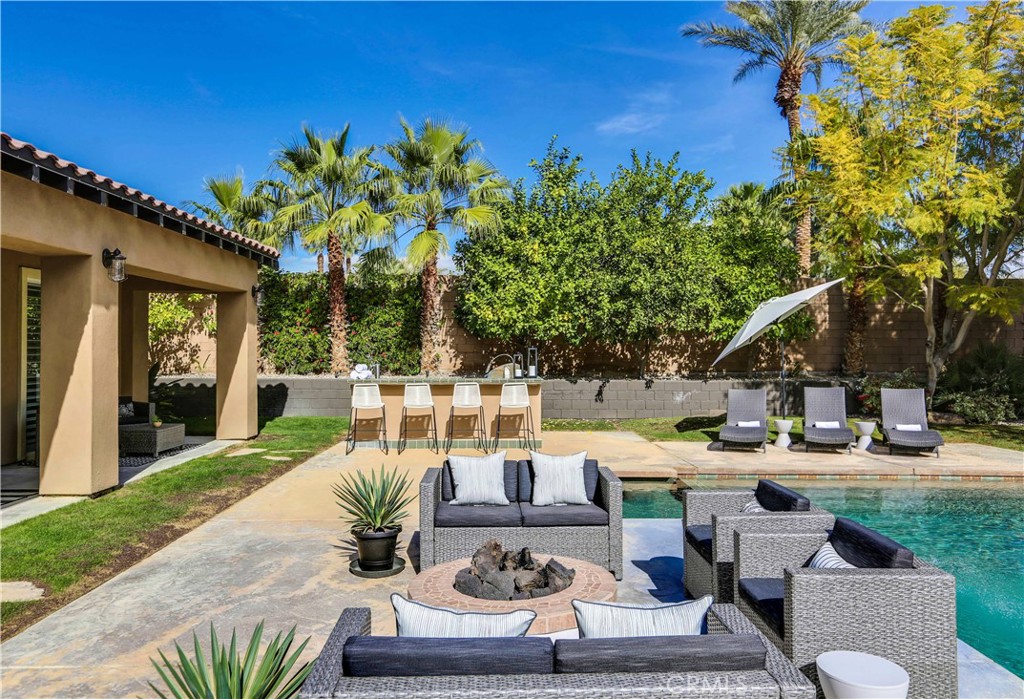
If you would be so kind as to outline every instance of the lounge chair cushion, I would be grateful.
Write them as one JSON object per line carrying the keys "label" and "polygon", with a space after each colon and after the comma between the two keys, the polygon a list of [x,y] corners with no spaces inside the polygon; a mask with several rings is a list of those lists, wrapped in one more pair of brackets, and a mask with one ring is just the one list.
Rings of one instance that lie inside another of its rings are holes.
{"label": "lounge chair cushion", "polygon": [[839,421],[818,421],[812,426],[821,429],[840,429],[840,425]]}
{"label": "lounge chair cushion", "polygon": [[439,502],[435,514],[435,526],[440,527],[517,527],[522,526],[522,514],[519,503],[514,502],[508,505],[453,505],[448,502]]}
{"label": "lounge chair cushion", "polygon": [[844,445],[855,441],[855,437],[852,429],[846,427],[832,428],[815,427],[805,427],[804,432],[804,438],[806,442],[822,444],[837,444]]}
{"label": "lounge chair cushion", "polygon": [[447,459],[447,466],[454,488],[455,498],[450,501],[452,505],[507,505],[511,502],[506,496],[504,478],[504,457],[506,452],[503,451],[481,457],[452,455]]}
{"label": "lounge chair cushion", "polygon": [[554,645],[555,673],[666,672],[667,668],[674,672],[727,671],[749,671],[764,670],[766,649],[760,638],[752,634],[718,634],[714,635],[645,637],[608,639],[592,638],[556,640]]}
{"label": "lounge chair cushion", "polygon": [[363,636],[351,636],[343,647],[342,670],[344,676],[359,677],[547,674],[553,672],[554,649],[549,639],[536,637],[512,638],[426,638]]}
{"label": "lounge chair cushion", "polygon": [[922,431],[915,431],[887,429],[882,431],[890,443],[899,446],[923,448],[931,448],[944,445],[944,440],[939,432],[930,429],[926,429]]}
{"label": "lounge chair cushion", "polygon": [[712,525],[691,525],[685,528],[685,540],[692,545],[708,563],[712,563],[712,553],[713,549],[712,538]]}
{"label": "lounge chair cushion", "polygon": [[[533,477],[532,464],[530,460],[519,460],[518,465],[518,500],[522,503],[531,503],[533,490]],[[598,461],[594,459],[585,459],[583,472],[585,490],[588,499],[592,501],[596,500],[599,480],[599,468]]]}
{"label": "lounge chair cushion", "polygon": [[923,431],[921,424],[898,424],[894,426],[897,431],[918,432]]}
{"label": "lounge chair cushion", "polygon": [[759,445],[767,439],[767,428],[763,426],[759,427],[740,427],[736,425],[723,425],[720,430],[719,435],[719,439],[724,442],[741,443],[746,443]]}
{"label": "lounge chair cushion", "polygon": [[559,505],[535,506],[527,502],[519,503],[522,514],[523,527],[581,526],[609,526],[609,516],[607,511],[593,503],[582,505]]}
{"label": "lounge chair cushion", "polygon": [[810,503],[808,499],[796,492],[773,481],[762,479],[758,483],[755,493],[756,500],[766,509],[774,512],[794,511],[809,511]]}
{"label": "lounge chair cushion", "polygon": [[[517,501],[518,487],[518,466],[516,461],[506,460],[503,466],[503,476],[506,498],[513,503]],[[451,501],[455,496],[455,488],[449,463],[446,460],[442,468],[441,481],[441,498],[443,502]]]}
{"label": "lounge chair cushion", "polygon": [[773,629],[780,638],[784,638],[785,622],[785,582],[783,578],[742,578],[738,584],[739,594],[756,612],[769,627]]}
{"label": "lounge chair cushion", "polygon": [[914,568],[914,555],[912,551],[891,539],[851,519],[837,517],[828,540],[843,559],[857,567],[864,568]]}

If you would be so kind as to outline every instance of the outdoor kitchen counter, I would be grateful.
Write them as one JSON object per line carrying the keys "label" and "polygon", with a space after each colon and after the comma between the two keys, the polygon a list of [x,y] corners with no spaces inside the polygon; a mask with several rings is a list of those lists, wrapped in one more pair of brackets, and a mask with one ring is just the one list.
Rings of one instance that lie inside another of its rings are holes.
{"label": "outdoor kitchen counter", "polygon": [[[508,379],[500,378],[444,377],[405,377],[389,376],[376,379],[361,380],[347,379],[350,385],[363,383],[379,385],[385,407],[387,432],[389,445],[394,448],[398,446],[403,413],[404,386],[409,383],[425,383],[430,385],[435,407],[438,441],[442,449],[446,437],[455,383],[479,383],[484,415],[484,428],[489,444],[488,449],[493,448],[501,388],[506,383],[526,383],[530,399],[534,431],[539,447],[541,438],[541,395],[543,379],[537,378]],[[431,413],[430,409],[409,409],[406,419],[407,448],[425,448],[427,439],[432,448]],[[466,409],[456,410],[452,427],[453,448],[474,448],[479,411]],[[502,424],[500,448],[518,448],[526,417],[524,409],[502,410]],[[356,422],[357,436],[361,446],[374,446],[369,440],[376,440],[381,418],[380,410],[360,410]]]}

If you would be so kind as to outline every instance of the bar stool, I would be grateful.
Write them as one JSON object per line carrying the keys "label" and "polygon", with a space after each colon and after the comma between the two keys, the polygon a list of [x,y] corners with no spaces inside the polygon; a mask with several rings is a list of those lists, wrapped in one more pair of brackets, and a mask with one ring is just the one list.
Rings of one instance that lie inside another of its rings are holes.
{"label": "bar stool", "polygon": [[436,419],[436,413],[430,385],[425,383],[405,384],[402,415],[400,427],[398,450],[401,455],[407,444],[407,420],[409,409],[431,409],[434,449],[435,453],[439,453]]}
{"label": "bar stool", "polygon": [[478,410],[478,415],[475,435],[477,442],[477,447],[487,454],[486,442],[485,419],[479,383],[455,383],[453,391],[453,397],[446,432],[445,448],[446,454],[450,451],[453,439],[453,426],[456,409],[469,410]]}
{"label": "bar stool", "polygon": [[527,383],[507,383],[502,386],[496,424],[494,449],[497,450],[499,443],[502,413],[502,409],[525,409],[523,430],[520,439],[520,449],[524,438],[527,446],[532,449],[536,449],[536,440],[533,428],[532,408],[529,398]]}
{"label": "bar stool", "polygon": [[346,453],[350,453],[355,448],[356,436],[356,426],[359,410],[381,410],[381,427],[378,433],[378,439],[385,454],[389,452],[387,437],[386,418],[386,410],[377,384],[354,384],[352,390],[352,399],[349,430],[346,439],[347,446]]}

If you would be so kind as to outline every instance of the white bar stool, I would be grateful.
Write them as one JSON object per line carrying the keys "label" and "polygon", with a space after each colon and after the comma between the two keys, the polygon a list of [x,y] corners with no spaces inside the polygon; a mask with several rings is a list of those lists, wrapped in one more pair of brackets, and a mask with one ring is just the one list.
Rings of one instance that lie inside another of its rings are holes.
{"label": "white bar stool", "polygon": [[479,383],[455,383],[453,390],[453,397],[446,431],[445,448],[446,454],[450,451],[453,439],[453,426],[456,409],[465,410],[478,410],[477,424],[474,432],[477,442],[477,447],[487,454],[485,423],[485,419]]}
{"label": "white bar stool", "polygon": [[381,397],[379,386],[375,384],[355,384],[352,388],[352,398],[349,431],[346,438],[347,446],[346,453],[350,453],[355,448],[356,436],[356,427],[359,410],[374,410],[379,409],[381,413],[380,429],[378,433],[378,439],[385,454],[389,451],[387,438],[386,415],[385,405]]}
{"label": "white bar stool", "polygon": [[432,418],[432,428],[434,448],[435,453],[439,453],[436,418],[436,413],[430,385],[425,383],[405,384],[402,416],[400,426],[398,452],[402,453],[406,447],[408,439],[407,434],[408,430],[407,426],[408,410],[430,409]]}
{"label": "white bar stool", "polygon": [[526,446],[532,449],[536,449],[536,439],[533,427],[532,409],[529,396],[527,383],[507,383],[502,386],[496,423],[494,447],[496,451],[499,444],[502,414],[502,410],[525,410],[523,427],[520,437],[520,449],[525,438]]}

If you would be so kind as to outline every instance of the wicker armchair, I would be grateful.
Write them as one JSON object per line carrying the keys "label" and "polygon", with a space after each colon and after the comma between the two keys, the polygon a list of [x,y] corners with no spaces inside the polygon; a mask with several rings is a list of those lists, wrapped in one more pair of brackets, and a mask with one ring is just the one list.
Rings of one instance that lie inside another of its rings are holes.
{"label": "wicker armchair", "polygon": [[[821,531],[778,533],[735,532],[735,597],[737,607],[811,679],[818,683],[815,659],[821,653],[832,650],[852,650],[880,655],[902,666],[910,675],[910,699],[954,699],[958,693],[955,577],[913,556],[913,567],[813,569],[802,567],[829,538],[829,532]],[[752,603],[747,592],[757,587],[776,590],[775,598]]]}
{"label": "wicker armchair", "polygon": [[[809,451],[811,444],[824,445],[830,447],[844,447],[850,455],[855,438],[853,431],[847,425],[845,389],[840,387],[805,387],[804,392],[804,406],[805,410],[804,433],[805,451]],[[838,428],[828,428],[816,427],[822,422],[838,422]]]}
{"label": "wicker armchair", "polygon": [[[755,499],[755,489],[725,490],[684,490],[684,586],[694,599],[710,593],[718,603],[733,602],[734,588],[733,579],[734,531],[754,531],[766,533],[829,528],[835,520],[832,514],[809,503],[806,511],[771,511],[742,513],[743,506]],[[760,481],[758,487],[762,489],[783,489],[779,485],[769,481]]]}
{"label": "wicker armchair", "polygon": [[[901,389],[881,388],[883,443],[888,443],[890,455],[898,447],[914,450],[932,450],[938,458],[940,447],[944,445],[944,441],[940,433],[928,428],[924,389]],[[897,429],[897,425],[920,425],[920,431],[903,430]]]}
{"label": "wicker armchair", "polygon": [[[588,479],[588,490],[592,482],[592,504],[542,507],[530,506],[531,480],[530,461],[506,462],[506,494],[510,502],[509,506],[468,507],[446,506],[452,495],[443,468],[429,468],[420,483],[420,569],[424,570],[440,563],[470,556],[488,539],[498,539],[507,550],[527,547],[538,553],[566,556],[593,562],[612,572],[618,580],[622,578],[622,481],[607,468],[598,466],[596,461],[588,460],[584,468],[594,476]],[[471,521],[454,524],[444,516],[454,510]],[[555,519],[560,516],[566,521],[553,521],[550,526],[528,521],[531,517]]]}
{"label": "wicker armchair", "polygon": [[742,671],[708,670],[685,672],[560,673],[503,675],[442,675],[359,677],[345,677],[343,670],[345,642],[352,636],[369,635],[371,614],[368,608],[345,608],[323,648],[300,692],[301,699],[375,699],[478,696],[493,699],[517,699],[521,696],[588,699],[620,699],[625,696],[658,699],[684,696],[690,699],[813,699],[815,688],[733,605],[713,605],[707,617],[708,634],[735,634],[756,635],[764,643],[766,654],[763,669]]}
{"label": "wicker armchair", "polygon": [[[767,434],[767,424],[766,391],[762,389],[751,390],[745,389],[730,389],[728,395],[727,418],[718,435],[724,450],[729,443],[745,447],[759,447],[766,452]],[[738,422],[758,422],[758,427],[739,426]]]}

